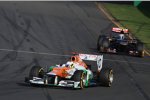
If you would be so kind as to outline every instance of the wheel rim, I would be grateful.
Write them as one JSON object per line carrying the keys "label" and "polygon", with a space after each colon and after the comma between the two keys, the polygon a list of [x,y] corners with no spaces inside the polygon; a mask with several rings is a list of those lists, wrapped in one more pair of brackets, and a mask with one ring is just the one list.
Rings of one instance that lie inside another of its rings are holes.
{"label": "wheel rim", "polygon": [[39,72],[38,76],[41,77],[43,77],[44,71],[42,67],[39,71]]}
{"label": "wheel rim", "polygon": [[46,78],[45,80],[45,84],[48,84],[48,79]]}
{"label": "wheel rim", "polygon": [[84,73],[82,73],[80,83],[80,87],[83,88],[84,88],[84,81],[85,83]]}
{"label": "wheel rim", "polygon": [[114,71],[110,70],[109,77],[109,85],[110,87],[113,81],[113,72]]}

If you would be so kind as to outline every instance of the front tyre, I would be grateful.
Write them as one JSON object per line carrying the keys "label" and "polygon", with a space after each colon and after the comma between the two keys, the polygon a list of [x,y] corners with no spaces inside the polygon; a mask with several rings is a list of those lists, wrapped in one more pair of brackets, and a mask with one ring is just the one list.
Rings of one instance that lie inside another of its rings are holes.
{"label": "front tyre", "polygon": [[99,51],[102,45],[102,42],[105,37],[104,35],[100,35],[98,38],[97,43],[97,50]]}
{"label": "front tyre", "polygon": [[107,52],[107,48],[108,49],[110,44],[108,39],[107,38],[103,36],[104,37],[100,37],[97,44],[97,50],[101,52]]}
{"label": "front tyre", "polygon": [[82,89],[84,88],[84,83],[85,75],[84,71],[80,70],[79,70],[75,71],[75,72],[73,76],[73,80],[76,82],[79,82],[79,86],[81,90]]}
{"label": "front tyre", "polygon": [[104,86],[109,87],[112,85],[113,79],[113,72],[112,68],[101,68],[103,69],[99,72],[101,73],[98,73],[97,78],[98,83],[99,83]]}
{"label": "front tyre", "polygon": [[29,74],[29,79],[33,79],[33,77],[36,77],[43,78],[44,74],[44,69],[42,67],[38,66],[33,66],[30,71]]}

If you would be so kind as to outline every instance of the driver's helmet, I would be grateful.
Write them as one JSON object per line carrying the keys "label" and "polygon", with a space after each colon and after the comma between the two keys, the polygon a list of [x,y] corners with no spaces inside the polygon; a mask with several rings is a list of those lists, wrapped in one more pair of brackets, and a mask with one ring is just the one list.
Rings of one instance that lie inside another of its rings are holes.
{"label": "driver's helmet", "polygon": [[124,34],[120,34],[119,33],[118,40],[124,40],[125,37]]}
{"label": "driver's helmet", "polygon": [[73,68],[74,68],[74,63],[72,61],[68,61],[66,64],[66,67]]}

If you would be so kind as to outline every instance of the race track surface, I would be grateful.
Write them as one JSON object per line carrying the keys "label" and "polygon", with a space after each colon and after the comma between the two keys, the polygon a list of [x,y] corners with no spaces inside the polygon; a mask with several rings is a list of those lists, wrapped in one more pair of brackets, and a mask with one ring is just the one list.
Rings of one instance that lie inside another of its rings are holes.
{"label": "race track surface", "polygon": [[94,54],[99,54],[96,49],[96,45],[97,39],[99,34],[104,34],[109,33],[113,24],[102,12],[98,10],[94,2],[0,2],[0,100],[150,100],[150,57],[147,56],[143,58],[133,57],[124,55],[104,54],[104,61],[103,66],[109,66],[113,68],[115,74],[113,86],[109,88],[100,86],[98,87],[92,87],[86,88],[82,90],[74,90],[66,88],[48,87],[32,87],[24,83],[24,77],[27,76],[30,69],[33,65],[40,65],[46,67],[48,66],[66,62],[71,52],[76,52]]}

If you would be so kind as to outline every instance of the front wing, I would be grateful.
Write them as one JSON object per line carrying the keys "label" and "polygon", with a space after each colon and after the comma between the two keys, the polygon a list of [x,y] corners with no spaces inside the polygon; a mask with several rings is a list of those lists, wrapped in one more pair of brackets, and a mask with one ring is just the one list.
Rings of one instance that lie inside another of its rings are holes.
{"label": "front wing", "polygon": [[28,80],[28,82],[26,79],[26,82],[31,84],[34,85],[38,85],[51,86],[55,86],[68,87],[76,88],[80,88],[79,85],[80,82],[76,82],[71,80],[62,80],[57,83],[49,84],[49,83],[44,81],[44,79],[36,77],[32,77],[34,78],[32,80]]}
{"label": "front wing", "polygon": [[[79,86],[80,82],[76,82],[72,80],[63,80],[59,81],[56,85],[55,83],[53,84],[49,84],[45,82],[44,83],[44,79],[36,77],[32,77],[34,78],[32,80],[28,80],[28,82],[25,78],[26,81],[24,81],[33,85],[40,85],[44,86],[42,85],[47,86],[57,86],[64,87],[77,88],[75,89],[81,88]],[[86,87],[90,86],[94,86],[98,84],[97,83],[93,81],[89,82],[89,83]]]}

